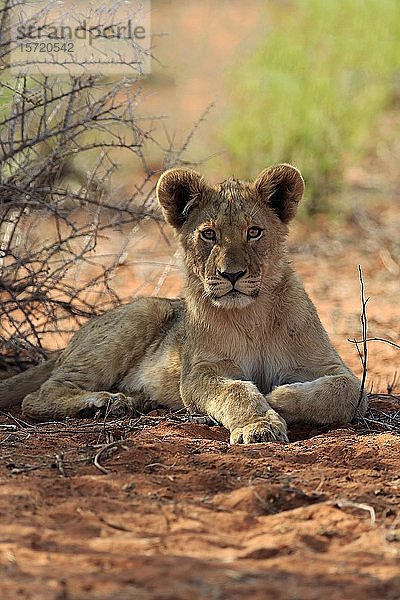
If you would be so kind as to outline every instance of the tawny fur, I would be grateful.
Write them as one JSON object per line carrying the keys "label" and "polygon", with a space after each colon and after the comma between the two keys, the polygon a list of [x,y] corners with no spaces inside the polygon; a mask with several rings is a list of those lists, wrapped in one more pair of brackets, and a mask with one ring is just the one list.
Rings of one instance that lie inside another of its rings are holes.
{"label": "tawny fur", "polygon": [[274,440],[287,441],[287,424],[302,422],[316,425],[346,422],[367,409],[366,395],[360,396],[360,382],[343,362],[331,344],[314,307],[292,267],[285,244],[288,223],[294,216],[304,191],[304,183],[298,170],[289,165],[277,165],[264,170],[253,183],[230,179],[217,186],[207,183],[195,170],[171,169],[163,174],[158,182],[157,195],[166,219],[174,229],[183,251],[187,283],[184,299],[141,298],[92,320],[79,330],[54,365],[47,365],[47,371],[53,370],[44,382],[42,372],[32,370],[31,387],[27,387],[28,372],[0,384],[0,405],[15,401],[17,394],[26,395],[23,401],[23,415],[39,420],[85,416],[102,409],[113,415],[131,414],[159,405],[176,409],[184,406],[193,411],[210,415],[230,430],[232,443]]}

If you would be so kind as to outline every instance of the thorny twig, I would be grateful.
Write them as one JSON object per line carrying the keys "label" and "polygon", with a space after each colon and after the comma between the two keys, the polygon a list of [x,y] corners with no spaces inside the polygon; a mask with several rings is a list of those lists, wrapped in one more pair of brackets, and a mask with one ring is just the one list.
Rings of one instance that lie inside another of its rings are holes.
{"label": "thorny twig", "polygon": [[357,406],[357,411],[363,397],[367,374],[368,347],[367,344],[367,333],[368,327],[366,307],[368,302],[369,298],[365,298],[364,289],[364,284],[361,265],[358,266],[360,284],[360,288],[362,308],[361,315],[362,337],[363,343],[362,364],[363,368],[361,384],[359,398]]}
{"label": "thorny twig", "polygon": [[[368,343],[372,341],[378,341],[389,344],[393,347],[400,349],[400,345],[381,337],[373,337],[369,338],[367,335],[368,327],[367,313],[366,308],[369,298],[365,298],[365,289],[361,265],[358,266],[360,284],[361,304],[361,316],[362,336],[361,340],[351,339],[347,340],[355,345],[362,364],[362,377],[359,398],[354,417],[355,419],[364,392],[367,374]],[[386,395],[397,399],[397,396],[393,396],[391,393],[396,379],[396,374],[392,384],[388,384],[388,394]],[[362,422],[378,423],[382,426],[382,422],[375,419],[369,419],[364,417]],[[386,422],[386,425],[390,430],[399,431],[399,423],[396,422],[395,426],[389,426]],[[374,395],[371,393],[368,397],[383,397],[383,394]],[[362,352],[360,346],[362,343]]]}
{"label": "thorny twig", "polygon": [[[362,337],[361,341],[353,340],[348,340],[356,345],[356,348],[362,364],[362,377],[358,401],[354,413],[353,419],[356,417],[358,410],[363,398],[367,374],[367,361],[368,357],[367,334],[368,325],[366,308],[369,298],[365,298],[365,289],[361,265],[358,265],[359,278],[360,284],[361,306],[361,317],[360,315],[362,333]],[[362,344],[362,352],[360,349],[360,344]]]}

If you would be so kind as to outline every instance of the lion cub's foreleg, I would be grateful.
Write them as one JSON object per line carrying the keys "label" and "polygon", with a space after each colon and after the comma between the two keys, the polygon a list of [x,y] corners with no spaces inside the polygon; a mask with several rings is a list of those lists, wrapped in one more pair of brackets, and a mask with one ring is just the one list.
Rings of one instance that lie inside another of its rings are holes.
{"label": "lion cub's foreleg", "polygon": [[267,441],[288,441],[286,424],[252,382],[242,379],[242,374],[230,361],[222,361],[218,363],[209,363],[203,360],[191,367],[188,374],[182,377],[181,386],[181,396],[186,406],[193,412],[208,414],[228,428],[231,434],[230,439],[231,443],[247,443]]}
{"label": "lion cub's foreleg", "polygon": [[49,380],[37,391],[26,396],[22,404],[23,415],[38,421],[42,420],[61,419],[68,417],[87,417],[92,416],[99,411],[110,417],[120,418],[147,411],[149,407],[149,398],[140,392],[133,397],[128,397],[121,393],[115,393],[107,391],[89,391],[67,385],[57,384]]}
{"label": "lion cub's foreleg", "polygon": [[365,392],[360,401],[360,381],[350,373],[324,376],[312,381],[282,385],[276,388],[266,396],[268,403],[290,424],[298,422],[319,425],[350,422],[357,414],[364,415],[367,408],[367,397]]}

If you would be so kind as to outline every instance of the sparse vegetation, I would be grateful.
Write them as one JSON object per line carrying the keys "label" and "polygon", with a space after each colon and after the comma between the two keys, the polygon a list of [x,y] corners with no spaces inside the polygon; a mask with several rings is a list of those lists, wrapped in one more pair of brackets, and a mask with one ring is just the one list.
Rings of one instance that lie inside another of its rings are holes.
{"label": "sparse vegetation", "polygon": [[[134,224],[146,217],[154,217],[154,190],[157,179],[148,157],[155,147],[166,164],[179,164],[186,146],[180,149],[161,142],[159,132],[155,130],[153,119],[140,117],[142,98],[138,74],[118,79],[106,78],[88,73],[80,76],[68,75],[14,75],[9,68],[11,37],[7,16],[9,2],[0,12],[0,110],[0,370],[15,362],[20,368],[27,361],[37,362],[47,356],[50,337],[54,346],[63,346],[70,335],[83,321],[127,299],[113,288],[112,279],[126,249],[124,240],[115,252],[105,257],[99,254],[97,244],[117,228],[128,234]],[[115,186],[114,174],[122,157],[127,155],[137,172],[135,187],[122,191]]]}
{"label": "sparse vegetation", "polygon": [[344,165],[350,163],[362,154],[366,141],[372,136],[377,115],[391,103],[399,71],[400,41],[400,3],[395,0],[344,0],[337,2],[322,2],[318,0],[293,0],[273,11],[269,5],[266,18],[270,24],[270,30],[261,48],[232,73],[232,86],[236,109],[226,125],[225,139],[237,172],[244,177],[253,175],[263,165],[284,160],[299,165],[306,177],[308,190],[308,201],[304,206],[309,213],[329,208],[326,194],[339,186]]}

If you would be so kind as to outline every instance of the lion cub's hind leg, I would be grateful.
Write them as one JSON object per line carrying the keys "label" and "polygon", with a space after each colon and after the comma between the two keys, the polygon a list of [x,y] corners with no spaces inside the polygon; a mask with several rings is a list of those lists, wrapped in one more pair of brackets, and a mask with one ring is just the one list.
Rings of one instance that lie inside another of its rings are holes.
{"label": "lion cub's hind leg", "polygon": [[99,391],[88,391],[65,385],[55,385],[49,380],[36,392],[30,394],[25,397],[22,404],[23,415],[32,419],[39,421],[62,419],[66,417],[79,418],[89,418],[100,412],[102,415],[112,418],[121,418],[144,413],[152,409],[152,405],[149,398],[140,392],[132,396],[127,396],[119,392]]}
{"label": "lion cub's hind leg", "polygon": [[160,331],[168,327],[175,317],[176,303],[164,299],[144,298],[139,299],[128,305],[124,305],[90,321],[77,332],[61,355],[50,377],[38,391],[25,397],[22,404],[24,415],[38,420],[61,419],[65,417],[84,417],[91,416],[100,411],[112,417],[144,412],[148,409],[149,399],[143,392],[130,391],[125,395],[119,392],[121,382],[128,373],[134,373],[148,348],[161,337]]}

